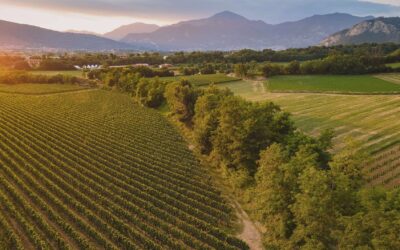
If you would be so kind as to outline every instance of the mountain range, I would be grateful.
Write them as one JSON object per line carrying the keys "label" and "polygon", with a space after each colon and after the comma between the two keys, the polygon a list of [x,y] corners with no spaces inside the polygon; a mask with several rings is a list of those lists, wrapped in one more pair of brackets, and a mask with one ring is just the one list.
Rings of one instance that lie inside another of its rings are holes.
{"label": "mountain range", "polygon": [[225,11],[204,19],[186,21],[171,25],[162,27],[153,32],[144,34],[130,34],[125,37],[121,41],[137,46],[147,46],[156,50],[165,50],[169,51],[178,50],[234,50],[246,48],[257,49],[273,48],[274,49],[282,49],[296,47],[306,47],[319,44],[323,39],[332,34],[366,20],[372,19],[374,17],[358,17],[347,14],[337,13],[325,15],[317,15],[297,21],[273,25],[260,21],[250,20],[233,12]]}
{"label": "mountain range", "polygon": [[400,17],[385,18],[381,17],[376,19],[365,21],[355,25],[352,27],[339,32],[332,35],[325,39],[321,44],[325,46],[368,43],[383,43],[387,42],[400,43]]}
{"label": "mountain range", "polygon": [[[106,50],[156,50],[165,51],[222,50],[255,49],[259,50],[267,48],[278,49],[305,47],[320,44],[322,40],[334,33],[338,35],[342,30],[356,27],[360,23],[369,23],[375,20],[372,16],[360,17],[339,13],[323,15],[317,15],[297,21],[272,25],[259,20],[251,20],[229,11],[225,11],[207,18],[180,22],[175,24],[161,27],[156,25],[139,23],[122,26],[103,35],[99,35],[82,31],[60,32],[23,24],[19,24],[6,21],[0,21],[0,48],[25,49],[51,49],[74,50],[89,50],[93,51]],[[390,29],[393,29],[390,23]]]}
{"label": "mountain range", "polygon": [[135,49],[133,46],[109,39],[89,34],[81,34],[65,32],[60,32],[46,29],[24,24],[19,24],[0,20],[0,48],[15,49],[52,49],[75,50],[89,50],[93,51],[110,50],[114,50]]}

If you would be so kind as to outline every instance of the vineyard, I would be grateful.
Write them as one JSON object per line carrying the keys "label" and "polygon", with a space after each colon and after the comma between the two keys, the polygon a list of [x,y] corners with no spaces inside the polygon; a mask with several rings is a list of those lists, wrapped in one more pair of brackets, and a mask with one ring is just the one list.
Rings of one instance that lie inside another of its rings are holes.
{"label": "vineyard", "polygon": [[7,249],[248,249],[246,244],[225,232],[231,225],[232,210],[211,183],[210,177],[203,170],[183,140],[166,119],[154,111],[134,106],[127,95],[98,90],[38,96],[31,96],[0,93],[0,249]]}
{"label": "vineyard", "polygon": [[335,149],[338,150],[344,146],[345,139],[350,136],[356,140],[362,143],[363,148],[370,153],[373,159],[366,165],[365,170],[367,178],[371,185],[383,185],[389,187],[398,187],[400,184],[400,125],[400,96],[396,95],[340,95],[318,94],[296,93],[273,93],[263,92],[256,88],[250,83],[244,81],[227,84],[222,84],[223,87],[228,87],[238,94],[250,100],[257,101],[272,101],[278,104],[285,110],[292,113],[293,118],[296,124],[301,130],[311,134],[316,135],[324,129],[331,128],[335,130],[336,136],[334,141]]}
{"label": "vineyard", "polygon": [[400,188],[400,146],[396,146],[378,154],[373,158],[371,162],[369,162],[365,168],[365,173],[367,177],[368,182],[370,186],[382,185],[391,188]]}
{"label": "vineyard", "polygon": [[4,93],[21,94],[30,95],[45,94],[60,93],[74,91],[79,90],[83,90],[83,88],[77,85],[67,84],[62,84],[64,85],[58,84],[18,84],[14,85],[0,84],[0,93]]}
{"label": "vineyard", "polygon": [[162,80],[168,82],[176,81],[177,80],[184,79],[190,81],[193,85],[198,86],[203,86],[208,85],[213,83],[217,84],[236,81],[239,81],[240,79],[233,77],[228,76],[224,74],[210,74],[208,75],[199,75],[183,76],[165,77],[159,78]]}

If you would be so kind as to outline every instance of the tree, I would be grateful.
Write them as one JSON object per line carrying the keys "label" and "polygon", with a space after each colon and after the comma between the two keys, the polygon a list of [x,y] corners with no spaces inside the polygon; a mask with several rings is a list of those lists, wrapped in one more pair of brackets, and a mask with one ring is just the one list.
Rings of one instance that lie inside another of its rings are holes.
{"label": "tree", "polygon": [[239,64],[235,64],[234,67],[234,72],[237,77],[244,78],[246,77],[249,69],[248,65],[244,64],[245,63],[241,63]]}
{"label": "tree", "polygon": [[194,107],[199,94],[188,81],[184,80],[180,80],[182,81],[172,83],[166,86],[164,95],[166,99],[172,113],[175,114],[180,121],[188,123],[191,122],[192,118],[194,115]]}
{"label": "tree", "polygon": [[264,237],[264,244],[273,249],[281,249],[285,247],[292,232],[292,215],[289,206],[291,203],[291,197],[290,190],[286,188],[284,165],[288,162],[288,156],[281,145],[277,144],[273,144],[267,149],[261,152],[260,157],[258,170],[255,176],[256,184],[252,197],[258,219],[265,225],[268,232]]}
{"label": "tree", "polygon": [[297,61],[293,61],[291,62],[287,65],[286,69],[289,75],[290,74],[294,75],[296,74],[300,74],[300,63]]}
{"label": "tree", "polygon": [[370,189],[364,189],[359,194],[361,202],[361,207],[359,212],[352,216],[343,217],[342,224],[344,229],[338,232],[337,238],[340,249],[400,249],[400,239],[399,235],[400,229],[400,190],[396,189],[397,190],[388,191],[382,188],[374,188]]}
{"label": "tree", "polygon": [[292,124],[286,115],[282,115],[279,107],[272,103],[254,103],[246,101],[241,98],[232,96],[225,98],[219,108],[218,126],[214,134],[212,142],[214,149],[214,154],[218,155],[223,166],[234,169],[239,169],[244,168],[253,176],[256,170],[256,162],[259,158],[259,154],[261,150],[276,142],[280,142],[286,135],[291,133],[293,129]]}
{"label": "tree", "polygon": [[213,150],[212,143],[212,137],[218,126],[219,108],[222,102],[226,97],[233,96],[233,93],[228,89],[220,89],[212,85],[204,91],[203,95],[198,98],[195,105],[194,128],[193,133],[195,142],[198,147],[202,153],[207,155]]}
{"label": "tree", "polygon": [[291,238],[291,241],[294,248],[300,247],[304,249],[331,249],[335,244],[335,239],[332,233],[338,225],[338,219],[339,215],[335,208],[335,201],[332,188],[333,184],[328,171],[319,169],[320,168],[310,166],[305,169],[298,179],[299,182],[300,192],[295,195],[295,202],[292,207],[296,227]]}
{"label": "tree", "polygon": [[273,64],[267,63],[269,64],[266,64],[261,67],[261,71],[265,77],[271,77],[277,75],[283,74],[284,72],[284,71],[283,67],[279,65]]}
{"label": "tree", "polygon": [[30,70],[31,68],[29,64],[24,60],[23,60],[16,62],[14,65],[14,69],[19,70]]}
{"label": "tree", "polygon": [[256,186],[252,194],[254,206],[261,221],[267,229],[264,242],[268,249],[291,249],[296,248],[297,243],[293,240],[293,235],[298,226],[294,212],[292,208],[295,204],[297,195],[301,193],[301,187],[300,178],[307,169],[319,169],[318,165],[318,153],[315,152],[313,145],[302,145],[294,155],[290,156],[284,145],[274,144],[267,149],[261,152],[260,159],[258,162],[259,167],[255,176],[256,182]]}
{"label": "tree", "polygon": [[139,82],[136,88],[135,96],[135,100],[140,104],[147,107],[155,108],[160,106],[165,100],[164,95],[165,87],[165,83],[161,82],[158,78],[154,79],[150,79],[142,78]]}
{"label": "tree", "polygon": [[204,75],[209,74],[215,74],[216,72],[214,66],[210,64],[208,64],[206,65],[202,67],[201,66],[200,73]]}

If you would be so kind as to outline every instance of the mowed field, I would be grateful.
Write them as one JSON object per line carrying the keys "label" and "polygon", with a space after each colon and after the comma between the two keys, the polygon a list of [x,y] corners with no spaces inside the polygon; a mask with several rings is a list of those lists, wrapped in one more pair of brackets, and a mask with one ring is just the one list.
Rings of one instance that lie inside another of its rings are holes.
{"label": "mowed field", "polygon": [[217,84],[235,81],[239,81],[240,79],[232,77],[230,77],[224,74],[212,74],[208,75],[199,75],[185,76],[165,77],[159,79],[168,82],[170,82],[178,80],[183,79],[190,81],[193,85],[197,86],[201,86],[208,85],[213,83]]}
{"label": "mowed field", "polygon": [[94,90],[30,96],[0,93],[0,248],[9,249],[247,249],[245,244],[224,232],[231,223],[231,208],[212,185],[209,177],[192,154],[187,145],[172,125],[156,111],[135,106],[127,95],[101,90]]}
{"label": "mowed field", "polygon": [[316,135],[324,129],[332,128],[336,131],[335,146],[335,150],[339,150],[344,145],[345,141],[349,136],[361,142],[363,148],[372,155],[372,159],[370,163],[366,165],[365,170],[371,185],[383,185],[389,187],[400,187],[400,95],[350,95],[301,93],[271,93],[266,90],[261,82],[249,82],[243,81],[219,85],[221,87],[227,87],[236,93],[247,99],[255,101],[272,101],[278,104],[285,110],[293,114],[293,118],[296,124],[301,130],[313,135]]}
{"label": "mowed field", "polygon": [[29,71],[29,73],[36,74],[51,76],[60,74],[74,76],[78,77],[82,77],[82,71],[78,70],[62,70],[60,71]]}
{"label": "mowed field", "polygon": [[400,62],[396,63],[387,64],[388,67],[395,68],[400,68]]}
{"label": "mowed field", "polygon": [[313,76],[306,76],[302,75],[298,76],[277,76],[269,78],[266,84],[267,89],[272,92],[316,92],[345,93],[400,93],[400,79],[394,78],[399,75],[392,74],[390,75],[385,75],[372,76],[368,75],[346,76],[321,75],[319,76],[311,75]]}

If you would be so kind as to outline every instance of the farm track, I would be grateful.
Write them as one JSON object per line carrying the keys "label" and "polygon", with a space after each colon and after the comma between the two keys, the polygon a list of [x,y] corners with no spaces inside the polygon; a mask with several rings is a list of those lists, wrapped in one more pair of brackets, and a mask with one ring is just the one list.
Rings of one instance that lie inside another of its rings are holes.
{"label": "farm track", "polygon": [[[241,249],[246,248],[243,242],[224,233],[220,227],[229,225],[232,209],[221,197],[219,192],[206,182],[207,176],[180,136],[164,118],[154,111],[133,106],[127,96],[98,90],[80,92],[73,95],[63,95],[53,94],[33,97],[1,94],[0,103],[0,215],[0,243],[16,249],[22,248],[53,249],[222,249]],[[3,233],[10,236],[6,239],[2,238]]]}

